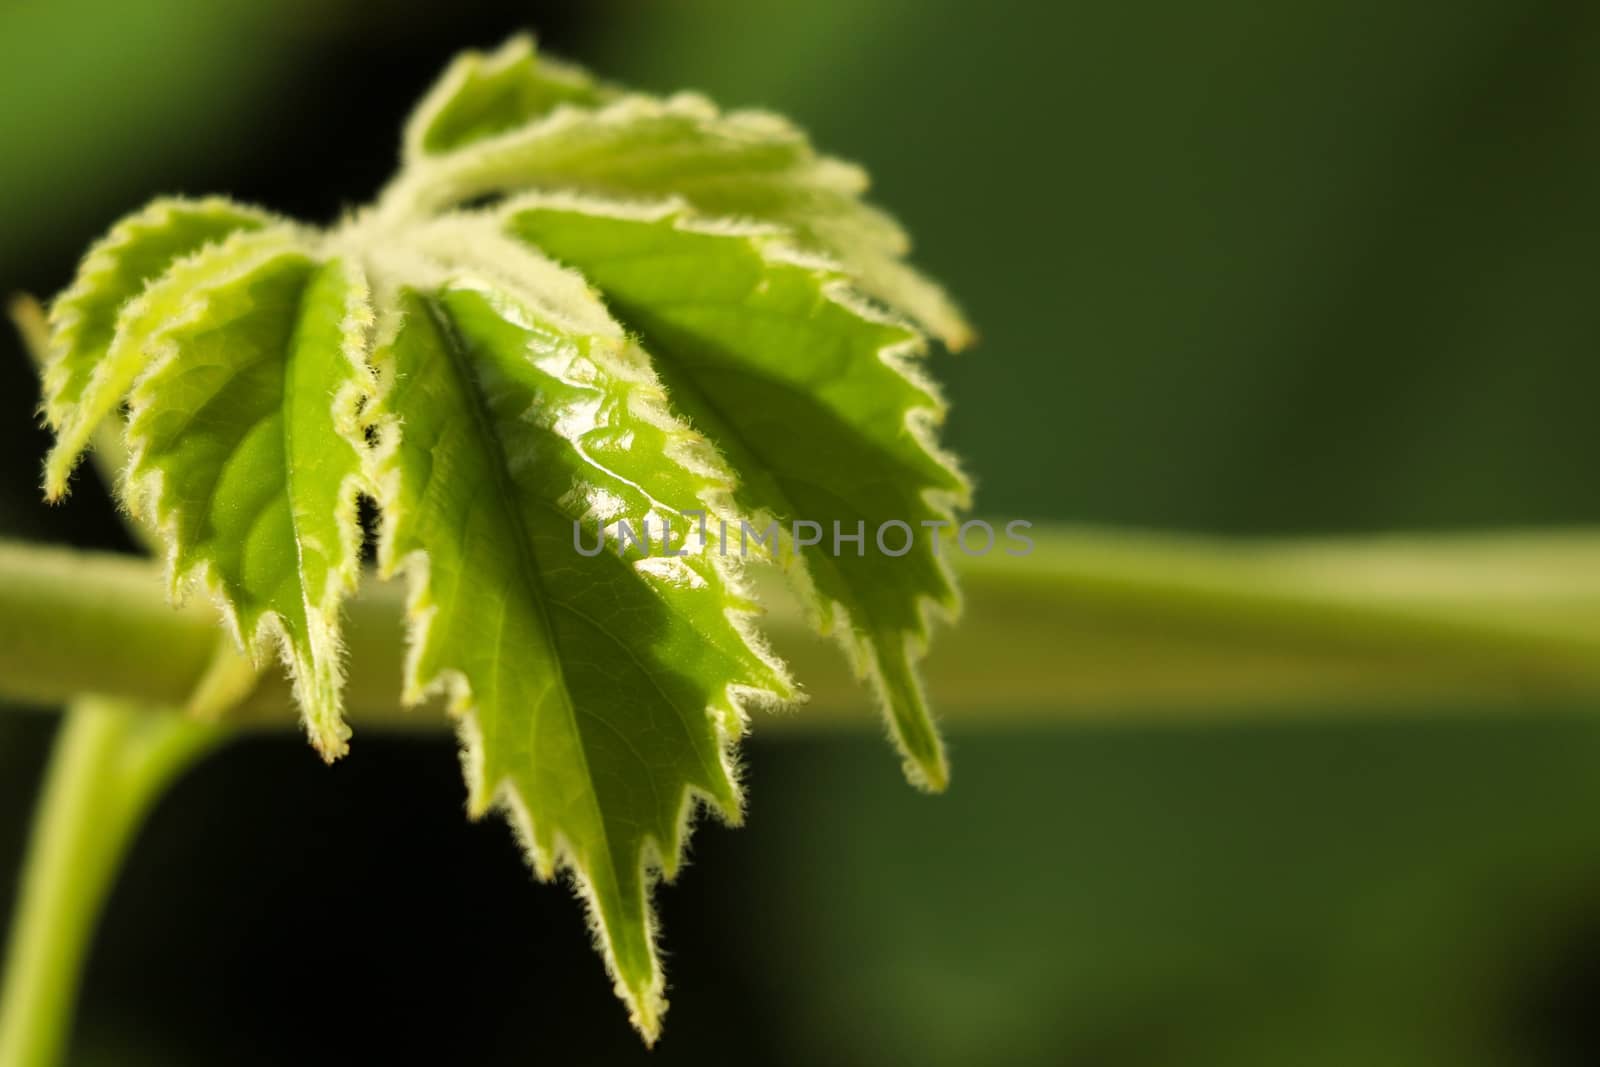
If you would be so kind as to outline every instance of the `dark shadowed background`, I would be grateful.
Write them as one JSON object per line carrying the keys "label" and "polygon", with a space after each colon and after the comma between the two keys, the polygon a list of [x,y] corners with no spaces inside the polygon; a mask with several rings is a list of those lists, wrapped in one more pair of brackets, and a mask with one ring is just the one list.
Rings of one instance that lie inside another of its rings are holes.
{"label": "dark shadowed background", "polygon": [[[861,161],[919,241],[919,261],[960,295],[985,335],[973,354],[934,360],[955,404],[948,437],[979,478],[981,512],[1235,533],[1351,532],[1600,522],[1600,6],[1584,0],[1043,3],[922,0],[398,4],[283,0],[7,0],[0,4],[0,291],[57,292],[90,239],[154,194],[223,192],[321,222],[370,197],[393,166],[400,120],[451,54],[531,26],[548,48],[644,88],[701,88],[725,103],[788,111],[829,151]],[[747,828],[702,827],[680,883],[661,892],[673,1009],[651,1063],[1237,1065],[1591,1064],[1600,1054],[1600,708],[1535,706],[1388,720],[1381,709],[1214,726],[954,730],[954,787],[934,800],[907,789],[865,706],[859,733],[753,738]],[[114,898],[88,975],[75,1064],[644,1063],[566,889],[534,886],[503,825],[469,825],[451,743],[365,738],[331,771],[291,736],[238,743],[191,774],[156,811]],[[39,504],[35,383],[13,335],[0,339],[0,533],[126,549],[107,498],[86,475],[66,507]],[[6,907],[54,716],[0,715],[0,907]]]}

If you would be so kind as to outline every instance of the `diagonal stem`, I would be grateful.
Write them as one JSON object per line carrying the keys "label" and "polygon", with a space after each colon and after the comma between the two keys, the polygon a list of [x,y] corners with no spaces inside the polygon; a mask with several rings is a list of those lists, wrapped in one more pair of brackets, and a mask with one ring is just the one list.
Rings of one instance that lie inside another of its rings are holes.
{"label": "diagonal stem", "polygon": [[86,698],[75,703],[63,721],[32,832],[4,966],[0,1005],[0,1067],[47,1067],[61,1061],[68,1042],[76,992],[92,934],[123,857],[147,810],[171,780],[223,737],[221,731],[172,715],[152,715],[108,699]]}

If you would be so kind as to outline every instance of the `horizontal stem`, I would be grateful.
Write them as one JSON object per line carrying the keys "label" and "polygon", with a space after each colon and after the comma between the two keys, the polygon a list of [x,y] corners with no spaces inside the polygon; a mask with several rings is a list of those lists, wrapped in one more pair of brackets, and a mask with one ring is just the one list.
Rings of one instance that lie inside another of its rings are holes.
{"label": "horizontal stem", "polygon": [[[1030,556],[955,557],[967,600],[961,623],[938,630],[924,671],[935,706],[951,721],[990,724],[1018,721],[1261,713],[1335,705],[1480,705],[1600,695],[1600,531],[1486,534],[1334,541],[1231,542],[1090,528],[1040,528]],[[170,608],[155,564],[138,558],[0,543],[0,700],[57,706],[85,691],[156,705],[181,706],[218,667],[219,630],[214,609],[200,602]],[[348,704],[356,728],[434,727],[443,721],[439,712],[406,710],[398,700],[404,654],[402,590],[372,579],[347,608]],[[800,609],[781,590],[763,589],[772,608],[763,626],[812,698],[789,723],[869,722],[866,697],[829,643],[808,633]],[[286,726],[294,722],[287,685],[270,669],[235,713],[243,723]]]}

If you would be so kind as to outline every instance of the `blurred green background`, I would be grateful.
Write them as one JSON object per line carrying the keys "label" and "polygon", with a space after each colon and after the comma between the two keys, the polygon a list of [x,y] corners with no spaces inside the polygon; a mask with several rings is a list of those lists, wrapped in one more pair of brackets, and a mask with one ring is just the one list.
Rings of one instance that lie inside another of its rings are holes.
{"label": "blurred green background", "polygon": [[[978,476],[983,513],[1249,534],[1600,523],[1600,255],[1600,6],[1581,0],[1038,3],[1031,0],[855,0],[408,5],[307,0],[12,0],[0,6],[0,290],[58,291],[88,240],[155,193],[221,191],[320,221],[369,197],[393,165],[400,119],[452,52],[531,26],[549,47],[623,81],[790,112],[831,152],[861,161],[920,242],[918,260],[962,297],[985,336],[976,352],[934,360],[955,404],[948,437]],[[1600,1055],[1600,708],[1532,706],[1387,719],[1382,708],[1178,728],[1125,724],[953,732],[954,787],[934,800],[906,789],[865,708],[859,735],[756,737],[748,747],[751,806],[744,831],[703,826],[680,884],[661,892],[674,1009],[652,1062],[1231,1065],[1591,1064]],[[195,771],[158,809],[113,900],[88,978],[74,1062],[86,1064],[644,1063],[566,891],[532,885],[503,826],[469,826],[450,743],[368,738],[331,771],[289,736],[241,742]],[[110,504],[87,477],[64,508],[40,505],[32,373],[10,334],[0,344],[0,533],[124,548]],[[0,715],[0,907],[6,907],[53,717]]]}

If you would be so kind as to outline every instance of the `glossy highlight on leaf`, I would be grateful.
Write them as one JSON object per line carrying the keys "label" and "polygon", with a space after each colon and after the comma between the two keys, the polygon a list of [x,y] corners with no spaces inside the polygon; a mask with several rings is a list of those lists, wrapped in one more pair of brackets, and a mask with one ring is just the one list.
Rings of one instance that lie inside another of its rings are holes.
{"label": "glossy highlight on leaf", "polygon": [[497,291],[452,286],[427,297],[408,292],[401,299],[402,324],[379,358],[395,379],[382,410],[404,428],[383,462],[381,504],[390,521],[381,548],[381,567],[411,572],[414,637],[406,688],[414,700],[430,689],[447,689],[463,727],[472,813],[500,804],[516,824],[541,879],[568,865],[593,912],[599,943],[638,1028],[653,1040],[665,1002],[647,895],[654,872],[675,875],[692,798],[703,798],[728,821],[737,821],[741,804],[728,746],[745,728],[738,691],[768,700],[791,693],[781,670],[758,652],[732,616],[733,586],[714,553],[639,561],[608,551],[589,559],[573,551],[573,522],[643,515],[670,516],[715,504],[715,477],[674,461],[674,436],[689,436],[661,413],[659,388],[641,365],[628,366],[621,336],[575,336]]}
{"label": "glossy highlight on leaf", "polygon": [[[722,525],[816,519],[871,538],[883,521],[947,528],[969,493],[964,477],[933,440],[944,402],[916,365],[925,329],[958,348],[972,332],[941,290],[902,261],[910,244],[894,220],[865,201],[861,169],[816,153],[798,128],[770,113],[721,111],[692,93],[659,100],[601,84],[519,39],[454,62],[406,125],[400,172],[374,205],[320,231],[222,200],[161,200],[112,229],[53,307],[43,412],[58,437],[45,476],[53,500],[98,427],[114,419],[132,456],[117,491],[164,539],[175,593],[202,584],[248,651],[281,651],[313,745],[329,761],[347,751],[341,607],[361,579],[363,496],[376,508],[378,574],[408,583],[410,636],[403,699],[445,698],[459,725],[470,814],[506,813],[541,880],[566,874],[585,900],[603,962],[639,1033],[654,1041],[667,1003],[651,892],[680,869],[690,820],[701,807],[737,824],[743,800],[733,751],[751,709],[798,700],[802,693],[751,626],[759,612]],[[953,615],[959,601],[934,537],[901,556],[790,543],[781,553],[822,631],[832,631],[879,696],[913,782],[943,789],[949,771],[915,671],[935,615]],[[621,526],[648,527],[652,551],[624,547]],[[580,551],[579,530],[609,531],[601,551]]]}
{"label": "glossy highlight on leaf", "polygon": [[[680,412],[720,447],[738,476],[740,510],[790,523],[797,519],[838,523],[843,532],[871,537],[888,520],[905,522],[920,535],[926,523],[952,523],[951,505],[965,500],[969,488],[952,463],[930,444],[931,427],[943,413],[942,400],[908,363],[921,342],[914,332],[854,302],[842,275],[792,255],[781,233],[703,225],[672,204],[655,210],[610,213],[595,205],[540,205],[508,208],[512,231],[583,273],[650,353]],[[836,630],[846,648],[877,684],[913,781],[942,790],[948,778],[945,756],[911,665],[927,639],[924,605],[955,612],[957,596],[935,539],[920,536],[906,555],[891,557],[850,542],[835,542],[830,527],[819,544],[799,549],[803,582],[824,631]]]}

